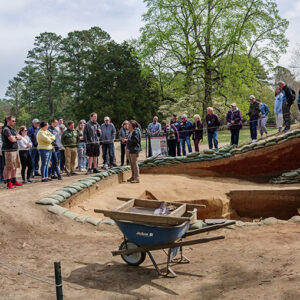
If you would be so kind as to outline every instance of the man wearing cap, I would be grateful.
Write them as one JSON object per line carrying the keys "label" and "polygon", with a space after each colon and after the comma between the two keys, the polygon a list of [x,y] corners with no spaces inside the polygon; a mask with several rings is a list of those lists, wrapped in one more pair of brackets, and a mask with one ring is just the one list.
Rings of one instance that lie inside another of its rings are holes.
{"label": "man wearing cap", "polygon": [[[178,131],[179,131],[180,125],[180,120],[179,122],[178,117],[176,113],[174,113],[172,119],[170,120],[170,124],[175,126],[177,130]],[[176,141],[177,155],[177,156],[181,156],[181,153],[180,140],[177,143]]]}
{"label": "man wearing cap", "polygon": [[32,126],[29,127],[27,133],[28,136],[32,142],[32,148],[30,149],[30,153],[32,161],[32,168],[31,175],[32,177],[36,176],[40,176],[39,169],[39,153],[37,148],[38,144],[36,137],[39,130],[39,125],[40,123],[38,119],[36,118],[32,120]]}
{"label": "man wearing cap", "polygon": [[114,163],[114,158],[115,154],[114,151],[114,142],[116,135],[116,131],[115,127],[113,123],[111,123],[110,119],[107,115],[104,119],[104,123],[101,126],[101,135],[100,140],[102,144],[103,168],[106,169],[108,168],[108,162],[107,153],[109,153],[109,163],[110,167],[113,167]]}
{"label": "man wearing cap", "polygon": [[283,131],[286,132],[290,130],[291,120],[291,116],[290,109],[295,99],[295,91],[283,81],[279,81],[277,85],[281,88],[283,96],[282,99],[282,110],[284,122],[285,127]]}
{"label": "man wearing cap", "polygon": [[231,145],[235,147],[238,147],[239,138],[239,134],[240,130],[242,127],[242,117],[241,113],[237,107],[236,108],[236,103],[233,103],[231,104],[231,108],[228,112],[226,118],[227,124],[229,129],[231,133]]}
{"label": "man wearing cap", "polygon": [[256,100],[255,96],[253,95],[252,94],[249,98],[250,103],[249,107],[249,111],[247,114],[250,118],[250,129],[252,143],[253,142],[257,141],[257,130],[258,120],[260,112],[259,104]]}
{"label": "man wearing cap", "polygon": [[161,129],[161,125],[158,121],[158,117],[156,116],[154,116],[153,121],[148,125],[147,132],[149,139],[149,153],[148,151],[149,156],[152,156],[151,141],[151,137],[155,136],[159,136],[162,128]]}
{"label": "man wearing cap", "polygon": [[0,184],[4,183],[4,178],[3,174],[4,166],[4,153],[2,151],[2,146],[3,144],[1,134],[2,136],[2,131],[4,124],[2,123],[0,123]]}

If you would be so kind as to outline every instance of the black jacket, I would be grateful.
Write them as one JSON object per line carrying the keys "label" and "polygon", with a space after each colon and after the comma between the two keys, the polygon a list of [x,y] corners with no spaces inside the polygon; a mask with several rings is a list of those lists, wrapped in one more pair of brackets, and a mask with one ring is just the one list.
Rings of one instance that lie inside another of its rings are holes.
{"label": "black jacket", "polygon": [[142,150],[141,145],[141,132],[139,128],[135,128],[132,132],[129,133],[128,138],[127,145],[127,149],[128,149],[130,153],[135,154],[133,153],[138,153]]}
{"label": "black jacket", "polygon": [[212,115],[208,114],[207,114],[206,118],[207,128],[208,133],[212,133],[216,131],[220,125],[220,121],[219,117],[215,114],[213,113]]}
{"label": "black jacket", "polygon": [[250,119],[258,119],[260,111],[259,104],[256,100],[255,102],[251,103],[250,102],[249,110],[250,111],[246,114],[249,115]]}

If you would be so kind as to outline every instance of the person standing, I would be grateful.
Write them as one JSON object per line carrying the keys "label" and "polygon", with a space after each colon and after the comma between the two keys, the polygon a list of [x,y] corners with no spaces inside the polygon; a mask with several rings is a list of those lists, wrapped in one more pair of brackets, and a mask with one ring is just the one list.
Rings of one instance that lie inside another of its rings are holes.
{"label": "person standing", "polygon": [[94,168],[93,172],[95,173],[99,173],[98,169],[97,168],[97,158],[99,157],[100,153],[100,139],[101,131],[100,126],[97,122],[97,113],[94,112],[90,114],[90,121],[87,122],[85,126],[83,134],[84,136],[84,141],[86,144],[86,154],[88,157],[88,169],[86,175],[87,175],[91,174],[92,170],[92,164]]}
{"label": "person standing", "polygon": [[275,115],[276,127],[278,128],[278,132],[281,132],[282,130],[283,122],[282,105],[283,96],[281,88],[278,86],[275,91],[275,96],[274,111]]}
{"label": "person standing", "polygon": [[20,165],[18,153],[18,145],[17,141],[21,139],[21,137],[14,128],[16,123],[16,119],[14,116],[10,116],[6,119],[7,123],[2,132],[2,136],[1,134],[3,144],[2,149],[4,153],[5,164],[4,169],[4,178],[6,181],[8,190],[14,188],[12,187],[23,186],[16,180],[16,172],[17,168],[20,168]]}
{"label": "person standing", "polygon": [[260,112],[259,104],[256,100],[255,96],[253,95],[252,94],[249,98],[250,103],[249,108],[249,110],[247,114],[250,118],[250,122],[249,120],[250,126],[250,131],[252,143],[256,141],[257,141],[257,128],[258,120]]}
{"label": "person standing", "polygon": [[164,131],[166,135],[167,141],[168,151],[168,155],[174,157],[176,156],[176,150],[177,144],[179,140],[179,134],[174,124],[171,124],[170,120],[167,120],[166,122],[166,126],[164,127]]}
{"label": "person standing", "polygon": [[300,114],[300,87],[298,91],[298,96],[297,100],[298,110]]}
{"label": "person standing", "polygon": [[181,117],[181,121],[179,127],[179,136],[182,153],[185,157],[186,153],[185,143],[186,143],[188,148],[189,153],[192,152],[190,137],[192,135],[193,129],[193,124],[187,119],[187,115],[185,114],[184,113]]}
{"label": "person standing", "polygon": [[30,150],[30,154],[32,161],[32,168],[31,175],[32,179],[34,176],[41,176],[41,174],[39,172],[39,159],[40,159],[39,155],[39,151],[37,147],[38,145],[37,139],[36,137],[39,130],[39,127],[40,123],[38,119],[36,118],[32,120],[32,126],[29,127],[27,133],[32,143],[32,147]]}
{"label": "person standing", "polygon": [[139,172],[138,159],[139,153],[141,150],[141,133],[135,120],[131,120],[129,123],[129,133],[128,137],[126,141],[127,142],[126,146],[128,150],[129,154],[129,159],[131,167],[132,174],[131,178],[126,181],[133,183],[140,183]]}
{"label": "person standing", "polygon": [[114,150],[114,142],[116,135],[116,131],[115,127],[108,116],[107,115],[104,119],[104,123],[100,126],[101,131],[101,135],[100,140],[102,144],[103,165],[103,168],[106,169],[108,168],[108,160],[107,155],[109,152],[109,161],[110,167],[113,167],[114,163],[114,155],[115,157]]}
{"label": "person standing", "polygon": [[199,114],[196,114],[195,116],[194,114],[193,132],[193,138],[195,147],[195,151],[198,152],[199,152],[199,143],[202,139],[203,142],[203,125],[200,118]]}
{"label": "person standing", "polygon": [[208,106],[207,111],[206,119],[207,127],[208,139],[209,149],[213,149],[213,147],[214,145],[215,149],[218,149],[218,129],[220,125],[220,121],[218,116],[217,115],[213,113],[213,108]]}
{"label": "person standing", "polygon": [[56,129],[59,133],[60,126],[63,125],[64,125],[64,119],[61,117],[60,117],[56,120],[58,120],[58,124],[56,125]]}
{"label": "person standing", "polygon": [[[175,126],[177,130],[178,131],[179,131],[180,125],[180,121],[179,121],[176,113],[173,113],[172,119],[170,120],[170,124]],[[180,141],[179,139],[176,145],[177,156],[181,156],[181,152]]]}
{"label": "person standing", "polygon": [[129,133],[129,123],[126,119],[122,124],[122,126],[120,130],[119,131],[119,137],[121,145],[121,166],[125,165],[124,164],[125,158],[126,155],[126,162],[127,166],[129,164],[129,160],[126,151],[126,141],[128,137]]}
{"label": "person standing", "polygon": [[158,136],[160,135],[161,129],[161,125],[158,121],[158,117],[154,115],[153,122],[148,125],[147,132],[149,143],[149,149],[148,154],[150,158],[152,155],[151,141],[151,137]]}
{"label": "person standing", "polygon": [[[52,144],[53,146],[51,160],[50,174],[49,174],[51,177],[51,179],[55,179],[62,180],[62,179],[59,168],[59,161],[60,151],[58,146],[56,142],[56,138],[58,134],[57,128],[58,120],[56,119],[52,119],[51,122],[51,124],[48,129],[55,137],[55,142],[54,140]],[[56,172],[57,176],[55,174]]]}
{"label": "person standing", "polygon": [[[22,184],[32,183],[31,182],[30,178],[32,166],[32,160],[30,154],[30,150],[32,146],[32,143],[30,139],[27,135],[27,129],[24,125],[19,128],[19,134],[21,137],[21,139],[17,141],[18,145],[20,161],[21,161],[21,175],[23,180]],[[26,168],[27,168],[27,172],[26,174],[27,176],[25,177]]]}
{"label": "person standing", "polygon": [[280,81],[279,80],[278,85],[282,90],[283,95],[282,100],[283,104],[282,105],[282,110],[284,122],[285,127],[283,131],[286,132],[290,130],[291,120],[290,108],[294,101],[296,96],[294,90],[283,82],[284,81]]}
{"label": "person standing", "polygon": [[64,124],[60,124],[62,125],[59,125],[59,130],[56,136],[56,140],[55,141],[59,150],[59,162],[60,174],[62,174],[65,168],[65,150],[61,142],[61,138],[63,133],[66,129]]}
{"label": "person standing", "polygon": [[65,149],[65,153],[66,163],[65,165],[67,174],[67,176],[79,175],[75,172],[75,165],[77,154],[77,148],[80,141],[79,134],[79,133],[74,127],[74,122],[72,121],[68,121],[67,126],[68,124],[67,130],[65,130],[62,136],[61,141]]}
{"label": "person standing", "polygon": [[235,102],[231,104],[231,108],[228,112],[226,118],[227,124],[229,129],[231,133],[231,145],[235,147],[238,147],[239,139],[239,134],[242,127],[242,116],[240,111],[237,107]]}
{"label": "person standing", "polygon": [[48,122],[43,120],[40,124],[40,129],[37,134],[36,138],[37,140],[39,153],[41,158],[41,172],[42,182],[46,182],[51,181],[51,177],[50,179],[48,178],[49,174],[49,170],[48,169],[50,160],[51,162],[52,152],[52,147],[53,149],[52,143],[55,139],[55,137],[48,129]]}
{"label": "person standing", "polygon": [[257,99],[258,104],[259,102],[260,114],[258,120],[258,128],[262,139],[263,137],[263,133],[267,134],[266,135],[267,137],[268,133],[267,128],[266,129],[266,124],[268,119],[269,109],[268,105],[261,102],[261,100]]}
{"label": "person standing", "polygon": [[85,120],[80,120],[79,124],[78,122],[77,128],[76,128],[79,134],[79,142],[77,150],[78,164],[79,173],[80,172],[86,172],[86,165],[87,161],[86,156],[86,146],[84,140],[83,134],[84,128],[86,123]]}
{"label": "person standing", "polygon": [[2,137],[2,132],[4,124],[2,123],[0,123],[0,184],[3,184],[4,182],[4,173],[3,175],[4,167],[4,153],[2,151],[2,144],[3,146]]}

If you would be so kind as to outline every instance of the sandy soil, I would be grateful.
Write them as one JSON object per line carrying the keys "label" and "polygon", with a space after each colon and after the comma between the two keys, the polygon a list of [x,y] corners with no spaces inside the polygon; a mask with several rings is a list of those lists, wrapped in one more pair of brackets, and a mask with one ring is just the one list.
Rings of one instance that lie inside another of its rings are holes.
{"label": "sandy soil", "polygon": [[[110,251],[118,247],[123,237],[115,226],[101,225],[98,229],[88,224],[81,224],[71,220],[48,213],[46,207],[35,205],[34,201],[75,180],[75,176],[55,183],[36,183],[12,191],[0,190],[0,261],[32,272],[42,278],[53,280],[53,261],[61,261],[64,281],[63,287],[65,299],[167,299],[171,297],[177,299],[300,299],[299,285],[300,275],[300,225],[288,223],[269,226],[237,228],[233,230],[223,229],[218,232],[203,234],[203,237],[224,234],[227,239],[200,245],[185,247],[185,253],[191,260],[190,265],[178,265],[173,268],[179,277],[174,279],[158,278],[149,258],[139,267],[129,267],[118,257],[112,257]],[[38,281],[0,266],[0,299],[55,299],[55,286]],[[175,196],[175,184],[170,182],[163,188],[158,184],[160,178],[148,175],[141,179],[155,193],[162,197]],[[190,178],[182,178],[183,191],[180,196],[185,194],[187,189],[195,192],[209,193],[209,187],[214,185],[213,179],[203,179],[203,184],[186,186]],[[125,196],[139,195],[146,189],[138,186],[125,184],[118,187],[120,193]],[[227,187],[241,185],[237,180],[223,180],[224,188],[219,187],[215,190],[222,196]],[[155,251],[155,256],[160,263],[165,261],[165,255]],[[106,201],[109,194],[107,190],[107,196],[102,195]]]}

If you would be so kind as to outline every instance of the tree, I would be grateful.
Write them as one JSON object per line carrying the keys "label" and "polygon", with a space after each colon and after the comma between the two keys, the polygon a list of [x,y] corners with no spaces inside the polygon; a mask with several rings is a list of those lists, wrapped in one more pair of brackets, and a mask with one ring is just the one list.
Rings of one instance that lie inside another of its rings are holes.
{"label": "tree", "polygon": [[55,110],[55,104],[57,104],[58,100],[59,91],[58,86],[58,80],[59,70],[58,59],[60,51],[61,36],[55,34],[50,32],[45,32],[36,37],[34,44],[35,47],[31,50],[28,53],[26,64],[35,68],[38,73],[39,79],[39,88],[40,92],[38,101],[39,101],[41,105],[47,105],[47,110],[43,107],[45,112],[47,111],[50,117],[54,116]]}
{"label": "tree", "polygon": [[17,116],[19,112],[20,103],[22,100],[23,91],[24,87],[20,78],[19,77],[15,77],[11,80],[9,80],[9,85],[6,92],[5,96],[8,97],[8,101],[13,105],[14,109],[14,114]]}
{"label": "tree", "polygon": [[277,58],[280,53],[284,52],[287,45],[287,41],[284,34],[289,22],[279,16],[275,1],[254,0],[144,0],[148,9],[143,18],[145,25],[141,30],[142,34],[140,41],[141,49],[140,55],[145,62],[156,67],[159,61],[160,71],[184,74],[185,94],[196,94],[201,100],[203,113],[212,102],[215,89],[224,79],[224,68],[223,59],[231,56],[233,61],[235,56],[244,54],[253,57],[268,59],[268,64],[273,59]]}

